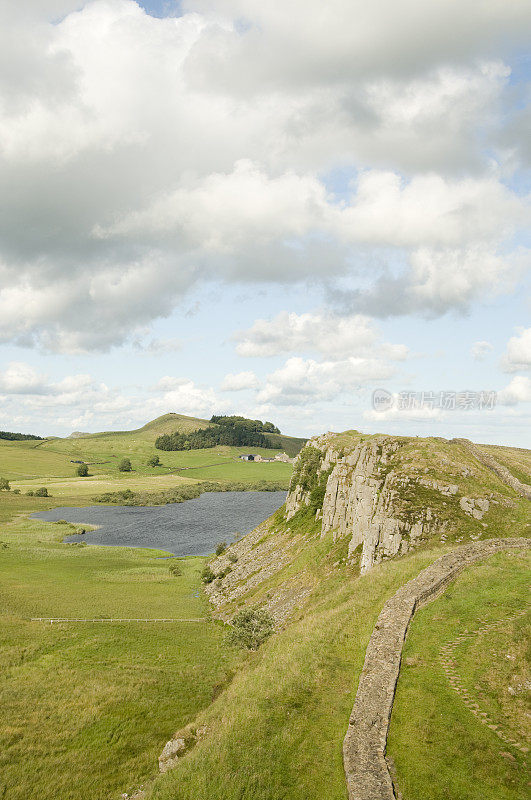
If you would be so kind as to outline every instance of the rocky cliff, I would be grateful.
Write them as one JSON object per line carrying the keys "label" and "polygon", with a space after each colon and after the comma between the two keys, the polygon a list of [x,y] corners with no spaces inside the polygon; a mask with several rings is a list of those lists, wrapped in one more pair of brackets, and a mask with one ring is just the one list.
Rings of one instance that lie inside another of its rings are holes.
{"label": "rocky cliff", "polygon": [[[229,619],[241,605],[256,604],[268,608],[279,626],[295,612],[326,575],[342,570],[346,578],[366,572],[382,560],[402,555],[428,540],[459,543],[507,535],[522,535],[529,525],[529,504],[508,480],[503,480],[504,471],[493,467],[493,457],[482,458],[489,449],[458,440],[361,434],[354,430],[339,434],[329,433],[309,440],[296,459],[285,507],[254,531],[210,562],[212,579],[206,589],[221,618]],[[497,448],[504,458],[506,473],[510,466],[520,473],[531,464],[531,452]]]}
{"label": "rocky cliff", "polygon": [[[321,524],[321,537],[331,532],[335,539],[348,538],[348,559],[359,556],[360,572],[365,572],[381,560],[404,553],[424,540],[439,534],[443,540],[460,526],[473,538],[479,538],[487,524],[481,521],[493,504],[512,504],[506,498],[489,491],[481,472],[482,468],[474,454],[462,447],[461,443],[439,439],[423,440],[404,437],[376,436],[367,437],[353,432],[347,434],[328,434],[311,439],[299,454],[286,503],[286,517],[288,521],[304,510],[312,512]],[[480,523],[475,529],[467,523],[473,519]],[[473,488],[475,496],[468,496]]]}

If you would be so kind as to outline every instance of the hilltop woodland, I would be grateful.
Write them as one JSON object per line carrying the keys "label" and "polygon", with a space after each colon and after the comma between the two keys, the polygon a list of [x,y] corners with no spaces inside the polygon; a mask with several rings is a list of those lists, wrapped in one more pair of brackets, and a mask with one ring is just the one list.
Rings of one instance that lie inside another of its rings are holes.
{"label": "hilltop woodland", "polygon": [[36,435],[19,433],[4,431],[0,431],[0,439],[12,441],[42,440],[42,437]]}
{"label": "hilltop woodland", "polygon": [[259,420],[252,420],[239,416],[221,416],[213,415],[210,420],[211,427],[189,432],[175,432],[171,434],[163,434],[156,439],[155,445],[159,450],[170,451],[189,450],[211,448],[217,445],[238,446],[246,446],[266,448],[274,446],[266,433],[280,434],[280,430],[272,423]]}

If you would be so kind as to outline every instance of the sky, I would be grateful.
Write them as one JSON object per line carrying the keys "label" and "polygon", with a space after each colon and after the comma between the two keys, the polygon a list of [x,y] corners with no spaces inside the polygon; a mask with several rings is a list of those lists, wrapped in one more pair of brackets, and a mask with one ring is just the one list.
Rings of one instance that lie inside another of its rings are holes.
{"label": "sky", "polygon": [[0,2],[0,429],[51,435],[133,428],[169,411],[209,418],[213,413],[236,413],[275,422],[285,433],[302,436],[346,429],[423,436],[465,437],[478,441],[531,447],[530,161],[531,4],[526,0],[379,0],[370,4],[359,0],[180,0],[21,0]]}

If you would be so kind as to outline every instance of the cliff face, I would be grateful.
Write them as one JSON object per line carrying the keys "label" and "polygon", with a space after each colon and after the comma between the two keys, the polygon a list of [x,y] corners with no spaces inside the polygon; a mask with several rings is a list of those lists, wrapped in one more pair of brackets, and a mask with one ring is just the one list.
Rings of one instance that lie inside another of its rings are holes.
{"label": "cliff face", "polygon": [[[217,614],[227,620],[243,605],[258,605],[269,610],[279,627],[302,606],[307,598],[324,577],[341,572],[347,578],[366,572],[383,560],[404,554],[430,538],[445,544],[467,542],[504,535],[522,535],[529,521],[529,504],[500,473],[483,459],[484,447],[479,446],[478,454],[462,441],[415,437],[365,436],[353,430],[340,434],[329,433],[309,440],[296,459],[285,507],[247,536],[230,546],[229,550],[210,561],[212,579],[205,588]],[[531,463],[530,452],[498,448],[507,464],[520,472]]]}
{"label": "cliff face", "polygon": [[464,513],[479,521],[489,509],[490,501],[485,496],[475,499],[464,496],[455,482],[474,475],[474,468],[467,465],[461,454],[456,452],[457,458],[448,458],[443,445],[435,439],[429,448],[413,439],[383,436],[365,437],[354,433],[349,436],[328,434],[310,440],[299,456],[286,503],[286,517],[288,521],[303,509],[315,510],[315,519],[321,521],[321,537],[331,531],[334,539],[349,538],[349,560],[359,555],[361,573],[365,572],[385,558],[405,553],[421,541],[440,533],[444,542],[452,509],[456,524]]}

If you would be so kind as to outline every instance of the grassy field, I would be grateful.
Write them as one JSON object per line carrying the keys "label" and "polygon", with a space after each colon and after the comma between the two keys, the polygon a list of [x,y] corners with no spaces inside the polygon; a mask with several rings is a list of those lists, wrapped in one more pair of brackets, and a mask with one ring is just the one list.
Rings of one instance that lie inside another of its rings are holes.
{"label": "grassy field", "polygon": [[154,550],[93,547],[63,544],[58,540],[75,526],[22,519],[0,525],[0,693],[2,697],[2,717],[0,721],[0,796],[15,800],[37,797],[41,800],[77,800],[81,797],[106,800],[140,783],[156,770],[156,759],[168,738],[210,703],[219,686],[224,684],[241,656],[227,645],[222,625],[213,622],[160,624],[51,624],[28,621],[31,616],[181,618],[208,616],[208,605],[201,589],[200,574],[203,558],[178,559],[182,574],[174,578],[169,569],[170,561],[156,557],[164,554]]}
{"label": "grassy field", "polygon": [[[200,467],[213,463],[231,464],[243,452],[259,452],[265,457],[271,457],[284,450],[290,454],[297,452],[305,440],[281,435],[270,435],[275,445],[272,449],[259,448],[218,446],[204,450],[186,451],[160,451],[155,448],[155,440],[159,435],[176,431],[184,432],[211,426],[208,421],[175,414],[166,414],[133,431],[106,432],[84,435],[78,438],[54,438],[37,441],[27,441],[19,442],[0,440],[0,476],[10,479],[30,480],[35,477],[66,477],[75,475],[76,466],[72,461],[83,460],[90,464],[90,472],[95,475],[118,473],[118,462],[124,457],[130,458],[135,472],[144,475],[156,475],[181,469]],[[147,461],[151,455],[159,455],[163,467],[152,468],[147,466]]]}
{"label": "grassy field", "polygon": [[[42,800],[77,800],[81,797],[103,800],[117,796],[156,773],[157,759],[166,741],[207,706],[241,660],[241,653],[228,646],[222,624],[213,622],[157,624],[127,623],[50,624],[30,621],[30,617],[64,617],[187,618],[210,617],[200,578],[204,558],[178,559],[181,575],[174,577],[168,567],[177,560],[165,560],[160,551],[62,544],[62,538],[76,527],[28,519],[29,513],[61,505],[87,505],[97,496],[129,490],[147,500],[209,481],[226,486],[290,481],[291,465],[280,462],[263,464],[238,461],[242,449],[223,447],[187,452],[157,452],[153,441],[161,433],[204,426],[203,421],[169,415],[137,431],[96,435],[74,439],[15,442],[0,440],[0,476],[10,479],[12,492],[0,492],[0,687],[3,714],[0,723],[0,796],[16,800],[38,797]],[[90,478],[78,478],[76,460],[89,461]],[[131,459],[133,472],[120,473],[117,464],[125,455]],[[46,487],[51,497],[26,496],[39,487]],[[147,467],[147,459],[159,454],[163,467]],[[261,451],[264,458],[279,451]]]}
{"label": "grassy field", "polygon": [[[500,621],[527,607],[530,560],[528,553],[498,555],[466,571],[440,599],[420,610],[412,622],[405,648],[391,725],[388,752],[395,761],[399,786],[406,800],[520,800],[528,794],[528,774],[525,755],[518,747],[500,739],[481,719],[484,712],[506,739],[529,744],[529,614],[495,628],[484,635],[473,633],[481,624]],[[461,688],[479,705],[477,716],[463,703],[463,695],[451,688],[441,664],[440,648],[465,631],[471,632],[455,648],[455,669]]]}
{"label": "grassy field", "polygon": [[[148,797],[158,800],[321,800],[345,800],[345,782],[341,757],[341,747],[368,641],[381,606],[400,586],[443,552],[438,548],[377,566],[369,575],[345,580],[344,573],[327,576],[324,569],[307,610],[286,629],[268,640],[237,675],[228,689],[197,720],[209,729],[206,738],[195,747],[175,770],[157,779]],[[327,565],[327,550],[334,559],[331,537],[315,544]]]}
{"label": "grassy field", "polygon": [[[76,438],[21,441],[0,440],[0,476],[9,480],[12,488],[24,494],[42,486],[63,504],[76,504],[76,499],[82,503],[106,493],[126,490],[158,493],[198,481],[235,482],[252,486],[261,481],[281,483],[287,487],[292,471],[292,464],[280,462],[265,463],[240,461],[239,456],[250,449],[222,446],[200,450],[164,452],[155,449],[155,438],[162,433],[208,426],[206,421],[169,413],[136,431],[93,434]],[[282,450],[281,445],[287,443],[296,448],[300,440],[276,436],[280,449],[250,448],[268,459]],[[85,461],[89,466],[89,476],[83,479],[77,476],[77,461]],[[132,472],[126,473],[119,471],[119,463],[125,456],[132,462]],[[154,454],[160,457],[161,466],[151,467],[147,462]]]}

